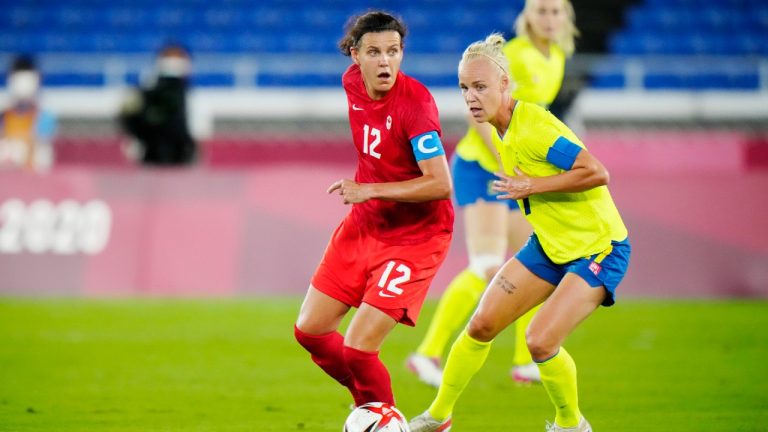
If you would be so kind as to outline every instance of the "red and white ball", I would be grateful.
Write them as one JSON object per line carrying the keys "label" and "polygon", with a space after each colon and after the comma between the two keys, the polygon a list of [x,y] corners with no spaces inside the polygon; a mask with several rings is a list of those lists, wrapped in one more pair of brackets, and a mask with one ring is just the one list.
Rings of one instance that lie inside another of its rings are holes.
{"label": "red and white ball", "polygon": [[410,432],[407,420],[403,414],[394,406],[390,404],[381,402],[373,402],[356,407],[348,417],[343,428],[343,432]]}

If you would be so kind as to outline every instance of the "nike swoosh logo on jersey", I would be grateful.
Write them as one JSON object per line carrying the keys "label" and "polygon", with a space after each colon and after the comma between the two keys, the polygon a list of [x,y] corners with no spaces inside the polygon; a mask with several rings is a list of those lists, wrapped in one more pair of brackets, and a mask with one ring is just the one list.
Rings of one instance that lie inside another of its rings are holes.
{"label": "nike swoosh logo on jersey", "polygon": [[357,111],[364,110],[364,108],[360,108],[358,107],[354,104],[353,103],[352,108],[353,110]]}

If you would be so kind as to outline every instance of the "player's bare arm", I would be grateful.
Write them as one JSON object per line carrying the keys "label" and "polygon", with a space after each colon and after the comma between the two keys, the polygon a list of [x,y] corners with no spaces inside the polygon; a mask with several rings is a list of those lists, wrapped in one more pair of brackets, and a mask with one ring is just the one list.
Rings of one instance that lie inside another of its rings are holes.
{"label": "player's bare arm", "polygon": [[350,179],[344,179],[334,182],[328,189],[328,193],[338,192],[344,199],[345,204],[361,203],[371,199],[378,199],[405,202],[419,202],[443,199],[449,199],[452,192],[452,182],[447,162],[444,157],[436,157],[418,162],[423,176],[400,182],[378,183],[358,183]]}
{"label": "player's bare arm", "polygon": [[422,176],[400,182],[378,183],[368,184],[371,190],[371,198],[403,202],[420,202],[450,198],[452,193],[452,181],[446,157],[439,156],[417,162],[422,172]]}
{"label": "player's bare arm", "polygon": [[602,163],[587,151],[582,149],[577,156],[571,169],[560,174],[543,177],[530,177],[516,166],[515,170],[516,176],[508,176],[501,173],[496,173],[501,179],[494,181],[493,190],[503,194],[498,196],[499,199],[523,199],[533,194],[549,192],[580,192],[609,184],[609,173]]}

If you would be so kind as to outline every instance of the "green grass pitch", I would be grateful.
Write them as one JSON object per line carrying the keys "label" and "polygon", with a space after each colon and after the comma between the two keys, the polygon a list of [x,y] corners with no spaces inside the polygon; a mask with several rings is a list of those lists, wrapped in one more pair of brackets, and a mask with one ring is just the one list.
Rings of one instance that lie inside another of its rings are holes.
{"label": "green grass pitch", "polygon": [[[229,300],[34,300],[0,299],[0,431],[317,431],[340,432],[350,401],[344,390],[324,375],[294,341],[291,327],[301,301],[297,298],[269,299],[248,298]],[[612,308],[598,310],[565,343],[576,360],[579,372],[581,407],[597,431],[768,431],[768,302],[624,300]],[[497,339],[486,365],[472,381],[456,408],[455,431],[542,431],[544,422],[554,414],[542,386],[516,387],[507,376],[514,337],[509,330]],[[404,358],[417,344],[435,307],[429,302],[416,329],[397,327],[385,345],[381,356],[390,369],[399,406],[409,417],[424,411],[436,391],[416,381],[404,368]]]}

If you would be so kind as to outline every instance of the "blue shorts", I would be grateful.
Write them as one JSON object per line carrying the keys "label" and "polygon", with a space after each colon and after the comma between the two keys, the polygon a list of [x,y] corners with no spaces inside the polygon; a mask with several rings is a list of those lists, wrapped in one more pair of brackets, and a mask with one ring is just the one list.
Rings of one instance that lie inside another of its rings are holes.
{"label": "blue shorts", "polygon": [[603,302],[603,306],[612,306],[615,302],[615,292],[616,288],[623,278],[627,271],[631,250],[628,238],[621,241],[612,241],[607,254],[605,252],[578,259],[562,264],[555,264],[547,256],[541,246],[536,234],[532,234],[528,241],[524,246],[515,256],[525,267],[537,276],[556,286],[558,285],[567,272],[574,273],[581,277],[592,287],[603,286],[607,292],[607,296]]}
{"label": "blue shorts", "polygon": [[468,161],[463,159],[454,153],[451,164],[456,202],[459,207],[463,207],[467,205],[473,204],[479,200],[490,202],[506,203],[511,210],[518,210],[519,207],[516,200],[500,200],[495,197],[499,194],[492,190],[492,182],[498,179],[494,174],[487,171],[476,161]]}

